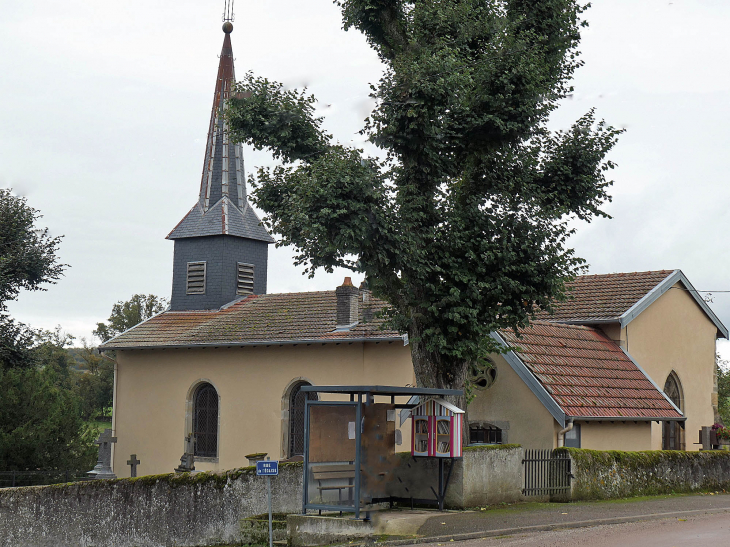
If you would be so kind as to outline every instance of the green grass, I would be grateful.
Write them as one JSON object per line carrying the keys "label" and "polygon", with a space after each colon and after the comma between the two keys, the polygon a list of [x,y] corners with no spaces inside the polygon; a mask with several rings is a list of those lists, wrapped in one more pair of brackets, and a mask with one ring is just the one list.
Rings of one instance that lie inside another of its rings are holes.
{"label": "green grass", "polygon": [[87,422],[87,426],[88,425],[96,430],[98,434],[103,433],[104,429],[111,428],[112,426],[111,422],[108,422],[93,420]]}

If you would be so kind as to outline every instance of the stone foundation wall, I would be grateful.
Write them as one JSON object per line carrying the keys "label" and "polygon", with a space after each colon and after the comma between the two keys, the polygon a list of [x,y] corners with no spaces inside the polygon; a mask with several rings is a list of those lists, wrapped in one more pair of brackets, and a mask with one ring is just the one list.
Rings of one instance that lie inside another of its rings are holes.
{"label": "stone foundation wall", "polygon": [[[134,479],[83,482],[59,485],[0,489],[0,546],[5,547],[123,547],[192,546],[238,544],[242,539],[242,519],[267,513],[266,477],[256,477],[254,466],[218,474],[210,473],[147,476]],[[280,476],[271,478],[273,511],[277,513],[301,512],[302,463],[280,464]]]}
{"label": "stone foundation wall", "polygon": [[730,451],[720,451],[684,452],[680,451],[645,451],[641,452],[597,451],[580,449],[564,448],[558,450],[567,452],[570,456],[573,476],[571,495],[572,500],[614,499],[627,497],[713,490],[730,490]]}

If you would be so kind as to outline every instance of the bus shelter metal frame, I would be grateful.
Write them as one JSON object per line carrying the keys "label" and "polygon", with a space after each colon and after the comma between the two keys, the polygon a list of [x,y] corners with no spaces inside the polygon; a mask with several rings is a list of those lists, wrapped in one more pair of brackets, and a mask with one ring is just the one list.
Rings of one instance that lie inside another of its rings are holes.
{"label": "bus shelter metal frame", "polygon": [[[362,404],[369,405],[374,403],[374,396],[389,396],[396,408],[412,408],[418,405],[413,403],[407,403],[395,404],[395,397],[431,396],[438,397],[464,395],[462,390],[420,388],[370,385],[368,386],[303,386],[299,389],[303,392],[316,393],[345,394],[349,395],[351,401],[326,401],[305,399],[304,433],[303,500],[302,513],[307,515],[307,510],[347,512],[354,511],[356,520],[360,518],[361,447],[362,417]],[[355,406],[355,441],[356,445],[355,460],[354,494],[353,505],[310,504],[308,499],[309,495],[309,455],[310,433],[310,410],[312,406]],[[443,467],[440,465],[440,491],[443,478]]]}

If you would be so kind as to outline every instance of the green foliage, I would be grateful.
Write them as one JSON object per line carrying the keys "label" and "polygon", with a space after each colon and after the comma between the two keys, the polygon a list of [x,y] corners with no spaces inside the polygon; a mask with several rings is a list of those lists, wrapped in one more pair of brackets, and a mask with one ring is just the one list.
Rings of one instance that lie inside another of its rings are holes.
{"label": "green foliage", "polygon": [[730,425],[730,364],[726,360],[721,360],[718,353],[716,360],[716,367],[718,391],[718,409],[720,417],[725,425]]}
{"label": "green foliage", "polygon": [[0,365],[0,460],[0,470],[51,469],[91,469],[94,464],[96,451],[93,442],[94,432],[85,426],[79,411],[79,401],[73,392],[57,384],[57,373],[51,368],[7,368]]}
{"label": "green foliage", "polygon": [[38,228],[35,223],[41,216],[38,211],[28,206],[25,198],[14,196],[9,189],[0,189],[0,312],[5,311],[7,301],[16,299],[21,289],[32,290],[45,290],[41,285],[45,283],[55,283],[61,276],[65,265],[58,263],[56,256],[61,237],[50,237],[47,228]]}
{"label": "green foliage", "polygon": [[538,310],[550,309],[552,300],[564,298],[564,282],[582,270],[583,261],[566,246],[570,220],[606,216],[600,207],[608,200],[606,172],[615,166],[604,159],[621,132],[596,120],[592,109],[565,132],[549,132],[547,119],[572,89],[568,81],[581,63],[577,51],[584,8],[572,0],[341,0],[344,28],[360,29],[385,65],[382,79],[370,88],[377,105],[361,131],[382,151],[381,159],[367,158],[361,150],[343,148],[321,129],[322,120],[314,115],[315,98],[249,74],[239,85],[226,113],[234,137],[253,146],[270,150],[284,165],[259,169],[251,179],[254,203],[266,212],[266,224],[280,236],[279,245],[294,245],[297,261],[312,275],[317,268],[345,267],[366,274],[372,292],[389,303],[387,325],[409,335],[418,385],[430,387],[464,387],[468,364],[498,349],[488,334],[497,329],[525,327]]}
{"label": "green foliage", "polygon": [[70,370],[74,363],[73,359],[65,348],[73,342],[74,337],[64,332],[59,325],[52,331],[47,331],[41,330],[36,332],[36,342],[32,350],[37,365],[42,368],[46,369],[52,375],[55,384],[67,388],[71,388],[73,383],[73,378]]}
{"label": "green foliage", "polygon": [[0,364],[9,367],[14,367],[23,368],[35,366],[36,362],[34,355],[30,349],[34,345],[38,335],[38,332],[21,323],[17,323],[7,315],[0,313]]}
{"label": "green foliage", "polygon": [[97,327],[92,333],[98,337],[104,342],[123,332],[158,313],[164,311],[168,304],[167,300],[153,295],[149,295],[135,294],[131,299],[125,302],[120,301],[113,305],[113,308],[110,316],[106,323],[97,323]]}
{"label": "green foliage", "polygon": [[28,206],[25,199],[13,196],[9,190],[0,189],[0,470],[55,469],[90,469],[95,459],[95,446],[92,441],[93,432],[85,426],[79,410],[80,400],[73,392],[74,378],[68,368],[72,361],[64,347],[73,339],[61,331],[60,327],[53,331],[40,331],[16,322],[5,313],[7,301],[15,299],[21,290],[43,290],[42,283],[54,283],[61,275],[65,265],[59,264],[56,255],[61,237],[50,238],[47,229],[35,226],[40,213]]}
{"label": "green foliage", "polygon": [[81,401],[81,415],[85,420],[89,420],[105,413],[106,409],[111,408],[113,401],[114,364],[112,360],[101,355],[96,349],[91,347],[85,342],[81,349],[80,356],[85,363],[88,373],[77,375],[75,390]]}
{"label": "green foliage", "polygon": [[241,83],[242,90],[237,94],[237,98],[245,100],[246,108],[239,110],[238,125],[246,128],[252,143],[258,149],[269,148],[276,158],[283,159],[288,162],[314,156],[325,151],[330,136],[321,132],[321,119],[313,117],[315,98],[293,90],[285,90],[282,84],[255,77],[249,71]]}

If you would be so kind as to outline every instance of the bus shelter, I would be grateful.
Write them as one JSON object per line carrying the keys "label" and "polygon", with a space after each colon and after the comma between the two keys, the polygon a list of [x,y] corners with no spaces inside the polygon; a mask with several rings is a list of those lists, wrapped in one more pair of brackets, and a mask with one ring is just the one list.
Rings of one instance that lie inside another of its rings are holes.
{"label": "bus shelter", "polygon": [[[415,434],[410,427],[405,430],[398,429],[396,414],[423,405],[424,400],[463,395],[463,390],[454,390],[372,385],[374,386],[302,386],[301,391],[318,394],[317,400],[308,398],[305,402],[304,431],[304,469],[303,514],[309,510],[351,512],[359,519],[361,510],[369,511],[378,503],[401,498],[396,494],[403,481],[397,472],[404,458],[413,455]],[[439,507],[443,507],[444,492],[448,482],[443,480],[443,459],[439,463],[439,474],[437,499]],[[404,433],[412,439],[407,445],[403,444]],[[403,452],[395,452],[398,445],[403,446]],[[443,454],[451,457],[453,466],[453,452]],[[414,481],[413,476],[405,480]]]}

